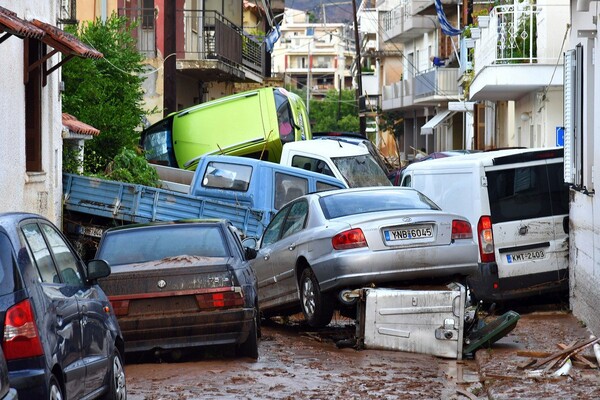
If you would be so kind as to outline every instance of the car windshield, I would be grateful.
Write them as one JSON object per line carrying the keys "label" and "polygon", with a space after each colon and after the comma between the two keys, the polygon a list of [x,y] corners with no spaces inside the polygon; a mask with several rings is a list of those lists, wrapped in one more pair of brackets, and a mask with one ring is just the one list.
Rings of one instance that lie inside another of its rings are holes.
{"label": "car windshield", "polygon": [[381,190],[374,190],[372,191],[363,191],[342,193],[325,196],[320,199],[320,204],[324,214],[327,219],[332,219],[355,214],[395,210],[409,210],[413,209],[434,210],[440,209],[428,198],[416,190],[397,191]]}
{"label": "car windshield", "polygon": [[141,145],[144,151],[144,154],[147,160],[152,163],[174,167],[177,167],[172,145],[172,117],[168,117],[145,130],[142,134],[141,141]]}
{"label": "car windshield", "polygon": [[389,186],[392,185],[386,174],[377,163],[370,154],[353,156],[332,158],[333,162],[347,182],[349,187]]}
{"label": "car windshield", "polygon": [[220,227],[212,225],[206,226],[192,225],[188,226],[173,224],[173,225],[137,228],[117,230],[105,236],[101,244],[96,258],[104,259],[111,265],[116,265],[145,262],[183,255],[210,257],[228,257],[230,253],[222,234]]}

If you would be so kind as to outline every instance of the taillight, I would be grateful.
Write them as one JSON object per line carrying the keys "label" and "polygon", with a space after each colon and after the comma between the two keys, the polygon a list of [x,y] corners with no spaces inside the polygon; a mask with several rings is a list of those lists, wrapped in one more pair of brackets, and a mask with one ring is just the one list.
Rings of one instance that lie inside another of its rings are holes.
{"label": "taillight", "polygon": [[112,300],[111,298],[111,304],[113,308],[114,312],[116,316],[120,316],[127,315],[129,312],[129,305],[130,301],[128,300]]}
{"label": "taillight", "polygon": [[481,262],[495,262],[494,246],[493,237],[491,217],[487,216],[482,216],[479,221],[477,227],[479,242],[479,248],[480,252]]}
{"label": "taillight", "polygon": [[360,228],[354,229],[342,232],[336,235],[332,239],[332,245],[334,249],[338,250],[342,250],[355,248],[366,247],[367,243],[363,233]]}
{"label": "taillight", "polygon": [[199,308],[204,310],[207,309],[228,308],[235,307],[240,307],[244,305],[244,297],[242,291],[237,289],[235,290],[198,294],[196,296],[196,300]]}
{"label": "taillight", "polygon": [[7,360],[12,360],[39,356],[43,355],[43,350],[36,325],[32,308],[29,300],[25,300],[9,308],[6,312],[4,324],[3,351]]}
{"label": "taillight", "polygon": [[452,220],[452,228],[451,239],[469,239],[473,237],[472,232],[471,224],[467,221],[463,220]]}

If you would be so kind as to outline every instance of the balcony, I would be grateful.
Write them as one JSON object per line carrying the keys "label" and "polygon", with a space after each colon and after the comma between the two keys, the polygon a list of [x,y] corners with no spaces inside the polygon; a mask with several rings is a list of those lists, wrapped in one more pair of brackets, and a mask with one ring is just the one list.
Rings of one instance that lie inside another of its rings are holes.
{"label": "balcony", "polygon": [[402,43],[416,38],[422,36],[424,33],[435,30],[435,16],[414,15],[412,7],[415,2],[411,1],[403,1],[400,5],[387,12],[382,14],[382,25],[384,33],[385,42],[394,43]]}
{"label": "balcony", "polygon": [[[239,81],[245,80],[247,76],[254,76],[259,80],[264,74],[265,57],[262,42],[247,34],[238,26],[229,21],[222,15],[214,11],[192,10],[176,10],[176,48],[177,70],[184,70],[189,74],[204,79],[229,79]],[[138,50],[149,58],[157,57],[156,14],[154,9],[132,8],[120,8],[119,15],[126,16],[133,21],[139,21],[134,33]]]}
{"label": "balcony", "polygon": [[446,101],[459,100],[458,86],[459,68],[453,68],[441,67],[431,69],[414,77],[414,103],[423,104],[431,103],[434,104]]}
{"label": "balcony", "polygon": [[469,89],[470,100],[516,100],[528,93],[541,90],[547,86],[562,86],[562,53],[561,49],[569,16],[569,6],[540,7],[533,5],[520,5],[496,6],[490,14],[489,27],[481,29],[481,37],[475,41],[472,62],[474,76]]}
{"label": "balcony", "polygon": [[414,106],[413,97],[413,79],[408,80],[402,80],[389,85],[383,86],[382,91],[382,102],[381,106],[383,111],[392,111],[413,106]]}

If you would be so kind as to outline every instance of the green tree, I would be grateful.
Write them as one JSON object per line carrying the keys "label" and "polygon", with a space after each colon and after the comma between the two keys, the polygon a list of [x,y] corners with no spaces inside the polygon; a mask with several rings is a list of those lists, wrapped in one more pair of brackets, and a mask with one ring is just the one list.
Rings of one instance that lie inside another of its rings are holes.
{"label": "green tree", "polygon": [[137,51],[134,38],[131,33],[134,26],[125,18],[114,14],[103,23],[100,19],[73,27],[70,31],[85,43],[103,53],[104,59],[90,59],[76,58],[63,66],[63,77],[65,84],[65,91],[63,95],[63,110],[75,116],[79,119],[99,129],[102,133],[85,144],[84,172],[92,174],[103,173],[115,156],[125,150],[136,150],[140,134],[135,130],[140,127],[143,117],[148,114],[143,108],[143,56]]}
{"label": "green tree", "polygon": [[313,131],[342,131],[359,132],[360,128],[356,102],[354,90],[342,90],[340,101],[340,93],[333,89],[328,91],[324,99],[320,100],[310,100],[310,118]]}

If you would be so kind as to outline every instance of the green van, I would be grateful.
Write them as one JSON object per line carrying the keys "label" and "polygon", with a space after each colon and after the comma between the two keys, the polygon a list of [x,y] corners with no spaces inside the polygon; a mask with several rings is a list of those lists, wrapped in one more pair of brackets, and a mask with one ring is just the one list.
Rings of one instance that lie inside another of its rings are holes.
{"label": "green van", "polygon": [[194,170],[200,157],[211,154],[219,154],[243,156],[275,162],[279,162],[283,144],[289,142],[312,139],[307,111],[300,97],[282,88],[267,87],[231,95],[175,112],[149,127],[142,132],[140,143],[147,160],[151,163]]}

